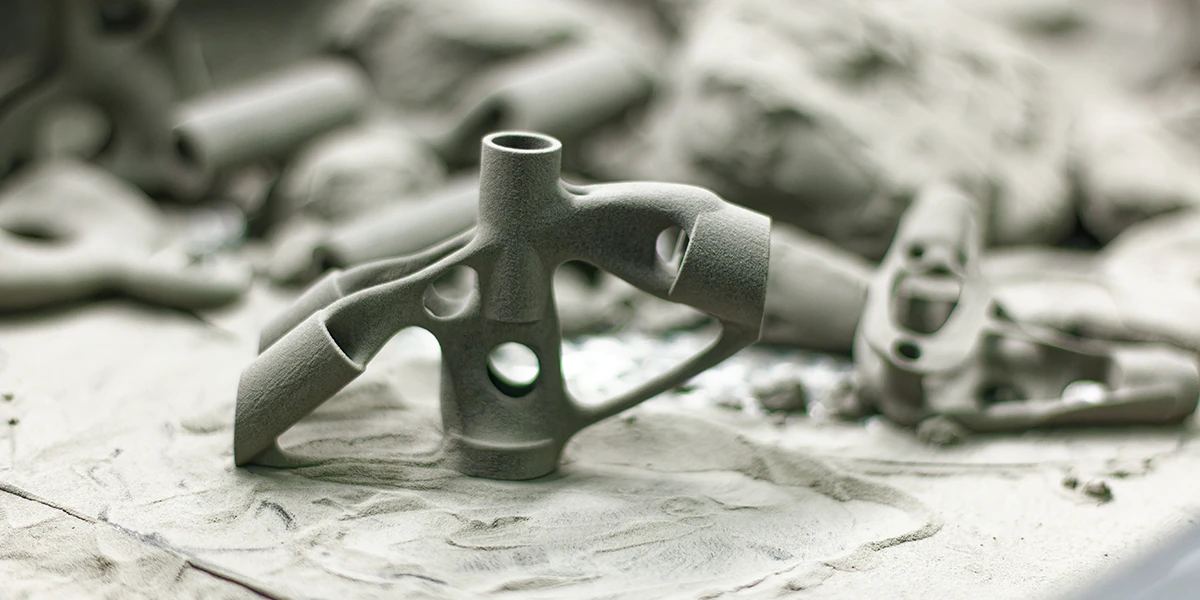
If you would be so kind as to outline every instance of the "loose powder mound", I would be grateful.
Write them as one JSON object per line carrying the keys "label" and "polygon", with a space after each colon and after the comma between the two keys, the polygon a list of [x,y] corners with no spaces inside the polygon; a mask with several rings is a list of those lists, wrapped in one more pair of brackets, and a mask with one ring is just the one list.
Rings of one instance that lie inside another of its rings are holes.
{"label": "loose powder mound", "polygon": [[[762,381],[793,379],[807,387],[812,414],[846,372],[845,362],[793,352],[750,349],[677,391],[584,431],[568,447],[559,473],[531,482],[505,482],[465,477],[438,464],[437,353],[433,337],[414,329],[400,333],[359,380],[284,435],[273,467],[232,468],[231,429],[238,374],[254,353],[258,329],[286,300],[259,289],[240,308],[199,318],[118,301],[0,321],[0,577],[6,593],[147,595],[176,597],[705,598],[772,595],[806,590],[820,597],[862,593],[914,597],[925,591],[1022,597],[1082,581],[1117,557],[1149,546],[1157,535],[1184,517],[1164,489],[1189,469],[1178,431],[1067,439],[1032,436],[946,450],[930,449],[880,422],[840,423],[818,417],[767,415],[753,398]],[[585,402],[627,387],[702,347],[704,331],[664,337],[628,333],[570,342],[564,347],[565,376]],[[1108,478],[1114,499],[1103,504],[1061,486],[1065,468],[1087,480]],[[1109,508],[1125,501],[1153,508],[1136,518]]]}

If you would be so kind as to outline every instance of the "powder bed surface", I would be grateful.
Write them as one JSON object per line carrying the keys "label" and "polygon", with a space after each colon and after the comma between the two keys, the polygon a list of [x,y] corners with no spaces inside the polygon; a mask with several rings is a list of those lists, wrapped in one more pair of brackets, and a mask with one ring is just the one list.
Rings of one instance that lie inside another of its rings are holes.
{"label": "powder bed surface", "polygon": [[[1198,494],[1192,424],[1180,429],[1053,432],[975,439],[949,450],[928,447],[878,419],[849,424],[814,415],[767,415],[750,396],[756,376],[799,377],[818,399],[847,372],[845,362],[803,353],[753,348],[678,390],[582,432],[568,447],[560,472],[533,482],[500,482],[465,477],[438,466],[437,344],[421,330],[402,331],[374,361],[365,375],[280,438],[293,468],[233,468],[231,441],[237,377],[256,352],[258,330],[289,298],[260,288],[238,307],[197,317],[117,300],[0,320],[0,496],[0,596],[371,598],[596,598],[891,597],[1056,598],[1153,548],[1194,518]],[[567,343],[564,371],[580,398],[606,396],[682,359],[705,341],[702,333],[657,338],[625,333]],[[1105,480],[1114,498],[1103,503],[1061,483],[1067,477]]]}

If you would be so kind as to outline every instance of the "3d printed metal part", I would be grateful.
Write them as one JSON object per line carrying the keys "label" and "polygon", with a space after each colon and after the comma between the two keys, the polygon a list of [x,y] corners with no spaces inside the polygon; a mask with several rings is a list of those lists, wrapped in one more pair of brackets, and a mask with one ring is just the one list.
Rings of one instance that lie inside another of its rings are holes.
{"label": "3d printed metal part", "polygon": [[63,159],[37,164],[5,181],[0,191],[0,285],[0,312],[30,309],[115,293],[160,305],[186,309],[214,308],[237,299],[251,286],[252,274],[248,264],[231,257],[215,257],[195,262],[186,248],[172,244],[172,232],[149,198],[132,185],[93,165]]}
{"label": "3d printed metal part", "polygon": [[1014,320],[996,299],[978,264],[982,246],[980,205],[951,186],[933,186],[923,192],[902,219],[895,240],[871,286],[853,352],[864,397],[891,420],[913,427],[932,417],[946,418],[972,431],[1013,431],[1048,425],[1166,423],[1179,422],[1196,409],[1200,380],[1194,355],[1163,344],[1128,343],[1087,338]]}
{"label": "3d printed metal part", "polygon": [[[263,332],[260,356],[242,373],[233,432],[235,464],[244,465],[274,446],[278,436],[361,374],[370,360],[396,332],[412,325],[425,328],[438,338],[442,349],[443,456],[448,465],[468,475],[514,480],[535,478],[555,471],[564,444],[575,432],[676,386],[757,340],[761,332],[769,262],[770,219],[724,201],[705,189],[678,184],[634,183],[576,186],[560,181],[561,143],[537,133],[500,132],[482,140],[478,226],[416,255],[376,262],[326,275]],[[589,262],[656,296],[692,306],[716,317],[722,330],[715,343],[672,370],[602,404],[581,404],[566,391],[561,368],[561,336],[551,282],[555,268],[570,259]],[[509,343],[524,346],[537,358],[538,373],[526,381],[512,381],[488,365],[490,352]],[[463,267],[474,276],[472,291],[460,299],[445,298],[432,285],[442,277]],[[661,233],[680,230],[675,253],[664,259],[657,247]]]}
{"label": "3d printed metal part", "polygon": [[105,168],[145,188],[170,187],[173,193],[196,194],[196,184],[174,157],[171,134],[171,108],[182,94],[180,80],[195,79],[177,71],[181,70],[172,57],[161,57],[154,52],[158,46],[172,47],[170,37],[180,32],[172,19],[175,0],[142,0],[124,3],[108,1],[54,0],[40,6],[46,31],[43,45],[25,62],[15,62],[0,80],[0,175],[15,170],[18,164],[35,159],[32,155],[44,111],[63,101],[81,101],[94,104],[109,122],[112,137],[97,159]]}
{"label": "3d printed metal part", "polygon": [[108,140],[88,150],[96,155],[83,157],[145,190],[194,201],[208,193],[218,172],[231,166],[288,151],[318,134],[353,121],[363,113],[373,90],[364,71],[349,60],[330,57],[315,59],[225,90],[193,89],[208,79],[203,67],[182,59],[174,47],[185,43],[186,31],[173,16],[176,0],[53,0],[41,6],[46,22],[45,44],[28,61],[12,61],[0,74],[0,178],[37,159],[44,121],[64,105],[79,104],[99,112],[108,130]]}

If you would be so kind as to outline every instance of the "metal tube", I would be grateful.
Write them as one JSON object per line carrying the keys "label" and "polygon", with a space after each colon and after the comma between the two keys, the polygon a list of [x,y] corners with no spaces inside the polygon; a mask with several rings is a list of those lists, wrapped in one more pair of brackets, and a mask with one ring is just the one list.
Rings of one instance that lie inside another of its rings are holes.
{"label": "metal tube", "polygon": [[273,76],[185,103],[177,112],[174,134],[179,158],[188,166],[209,177],[228,167],[268,156],[283,154],[314,136],[357,119],[366,108],[371,88],[369,81],[359,67],[345,59],[323,59],[292,68]]}
{"label": "metal tube", "polygon": [[579,44],[523,60],[484,78],[470,97],[469,109],[445,138],[434,142],[439,152],[451,162],[471,161],[478,150],[476,143],[481,136],[499,130],[527,130],[572,139],[619,115],[623,110],[650,95],[655,84],[653,71],[628,54],[600,44]]}

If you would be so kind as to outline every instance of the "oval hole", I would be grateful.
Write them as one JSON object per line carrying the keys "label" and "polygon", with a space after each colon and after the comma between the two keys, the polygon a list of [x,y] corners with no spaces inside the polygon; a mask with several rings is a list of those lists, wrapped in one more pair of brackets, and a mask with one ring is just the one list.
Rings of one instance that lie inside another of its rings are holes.
{"label": "oval hole", "polygon": [[895,300],[891,305],[893,321],[911,332],[930,334],[940,330],[958,307],[964,287],[963,283],[958,277],[944,273],[930,272],[917,275],[901,275],[896,281],[894,294]]}
{"label": "oval hole", "polygon": [[677,274],[681,264],[688,242],[687,232],[678,227],[672,226],[662,231],[656,239],[656,251],[660,260],[667,268],[670,273]]}
{"label": "oval hole", "polygon": [[536,355],[528,346],[514,342],[507,342],[492,349],[487,358],[489,376],[495,386],[504,394],[511,397],[520,397],[529,393],[540,375],[540,364]]}
{"label": "oval hole", "polygon": [[64,237],[47,226],[30,223],[21,223],[19,224],[7,225],[0,227],[5,232],[22,240],[34,243],[46,244],[60,242]]}
{"label": "oval hole", "polygon": [[423,297],[424,306],[430,315],[439,318],[446,318],[457,314],[465,309],[478,285],[478,276],[474,270],[464,265],[458,265],[449,269],[434,281],[425,291]]}
{"label": "oval hole", "polygon": [[553,148],[556,144],[555,140],[547,136],[529,133],[501,133],[490,136],[490,141],[498,147],[512,150],[531,151],[547,150]]}
{"label": "oval hole", "polygon": [[895,348],[895,352],[902,357],[909,360],[918,360],[921,356],[921,350],[916,344],[908,341],[901,341],[896,343]]}

